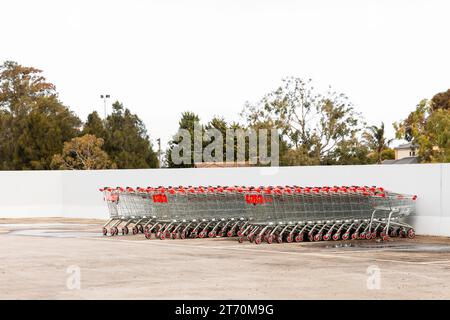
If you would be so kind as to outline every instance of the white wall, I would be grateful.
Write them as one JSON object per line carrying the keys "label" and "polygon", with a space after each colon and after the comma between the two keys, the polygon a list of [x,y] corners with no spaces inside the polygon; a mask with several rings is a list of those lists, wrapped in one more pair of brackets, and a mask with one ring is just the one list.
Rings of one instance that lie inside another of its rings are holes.
{"label": "white wall", "polygon": [[416,228],[418,234],[445,235],[450,236],[450,164],[418,164],[412,165],[329,166],[264,168],[225,168],[179,169],[117,170],[90,171],[0,171],[0,217],[56,216],[94,218],[107,218],[108,214],[99,189],[104,186],[120,186],[197,185],[280,185],[293,184],[309,186],[336,185],[377,185],[393,191],[418,195],[417,206],[417,216],[412,221]]}

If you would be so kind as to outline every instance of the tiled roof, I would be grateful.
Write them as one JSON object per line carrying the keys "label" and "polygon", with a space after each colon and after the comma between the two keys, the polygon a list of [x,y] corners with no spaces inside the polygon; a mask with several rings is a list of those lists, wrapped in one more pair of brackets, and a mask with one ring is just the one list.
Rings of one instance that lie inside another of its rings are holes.
{"label": "tiled roof", "polygon": [[416,147],[417,146],[413,146],[412,143],[405,143],[407,144],[402,144],[394,148],[395,149],[411,149]]}
{"label": "tiled roof", "polygon": [[417,164],[418,162],[418,158],[416,157],[406,157],[401,159],[395,160],[385,160],[381,163],[384,164]]}

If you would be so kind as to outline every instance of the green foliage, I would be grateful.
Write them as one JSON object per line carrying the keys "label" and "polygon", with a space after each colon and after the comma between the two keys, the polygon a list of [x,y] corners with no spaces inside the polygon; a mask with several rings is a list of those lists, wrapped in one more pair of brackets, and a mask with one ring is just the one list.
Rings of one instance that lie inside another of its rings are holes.
{"label": "green foliage", "polygon": [[300,147],[288,149],[285,153],[281,154],[281,161],[282,165],[289,166],[296,166],[301,165],[306,166],[317,165],[321,165],[317,158],[315,158],[304,146],[298,146]]}
{"label": "green foliage", "polygon": [[[215,129],[221,134],[221,142],[222,149],[213,149],[212,154],[213,159],[216,155],[216,151],[222,153],[216,156],[224,162],[228,160],[235,161],[244,161],[248,162],[253,152],[255,156],[259,151],[259,136],[255,139],[257,150],[250,150],[250,143],[249,133],[250,129],[255,130],[257,133],[259,129],[263,129],[267,130],[267,155],[269,158],[271,154],[271,130],[276,128],[270,121],[258,122],[256,121],[248,127],[243,126],[236,122],[229,124],[221,117],[215,117],[205,125],[201,124],[197,114],[190,112],[183,112],[179,124],[179,129],[183,129],[188,131],[191,139],[186,146],[190,144],[191,156],[191,163],[175,164],[172,158],[173,152],[179,153],[180,157],[183,157],[184,149],[176,150],[184,141],[180,134],[176,134],[169,143],[169,147],[166,151],[167,166],[173,168],[190,167],[194,167],[194,147],[195,141],[194,134],[194,129],[196,126],[197,134],[201,134],[203,138],[201,144],[202,151],[206,150],[214,144],[216,136],[207,137],[208,130]],[[230,155],[230,159],[227,159],[227,134],[229,139],[234,139],[230,142],[234,151]],[[280,141],[280,153],[287,152],[288,146],[286,141]],[[255,165],[264,165],[255,159],[251,159]],[[210,160],[204,160],[203,154],[198,156],[198,160],[205,161]],[[238,146],[240,139],[242,139],[242,151]],[[238,151],[243,153],[238,155]],[[241,138],[237,137],[242,134]]]}
{"label": "green foliage", "polygon": [[431,101],[432,104],[431,107],[433,111],[439,109],[450,110],[450,89],[447,90],[447,91],[439,93],[434,96],[433,97]]}
{"label": "green foliage", "polygon": [[50,166],[54,169],[69,170],[84,170],[105,169],[116,168],[116,165],[110,160],[108,155],[102,148],[104,142],[103,139],[95,137],[94,135],[87,134],[83,136],[71,139],[69,142],[65,142],[62,154],[58,154],[54,155]]}
{"label": "green foliage", "polygon": [[392,141],[392,139],[386,139],[385,134],[385,127],[383,121],[380,127],[375,126],[371,126],[366,129],[368,130],[363,133],[363,136],[366,140],[368,146],[373,153],[374,157],[376,163],[381,164],[383,160],[383,151],[387,149]]}
{"label": "green foliage", "polygon": [[370,150],[368,146],[363,142],[355,135],[349,139],[345,140],[339,142],[336,148],[331,152],[328,155],[325,159],[322,164],[333,165],[358,165],[374,163],[372,162],[369,156]]}
{"label": "green foliage", "polygon": [[[81,131],[82,124],[79,118],[59,101],[55,86],[47,81],[39,69],[23,66],[11,61],[6,61],[0,67],[0,170],[45,169],[55,168],[72,169],[107,168],[158,168],[158,160],[142,120],[119,102],[113,103],[113,112],[105,119],[101,119],[97,112],[90,113]],[[319,93],[310,81],[292,77],[284,79],[279,88],[267,94],[255,104],[246,103],[242,115],[246,121],[244,127],[238,123],[229,124],[219,115],[204,125],[199,124],[200,118],[193,112],[183,112],[178,127],[187,130],[191,137],[191,164],[176,165],[171,158],[172,150],[183,142],[179,134],[172,139],[166,152],[166,159],[168,167],[193,167],[195,159],[203,161],[203,156],[194,153],[194,128],[196,123],[203,138],[207,129],[218,129],[222,136],[223,150],[212,149],[214,157],[226,159],[226,134],[229,129],[238,129],[245,132],[249,129],[276,129],[280,136],[280,165],[325,165],[381,163],[384,159],[394,159],[394,151],[388,147],[391,141],[385,137],[384,125],[367,127],[363,133],[363,121],[345,95],[331,90]],[[419,160],[423,162],[450,162],[450,89],[435,95],[431,100],[422,100],[406,119],[394,124],[397,138],[405,139],[418,146]],[[245,138],[245,162],[254,156],[253,150],[249,150],[249,139],[248,134]],[[212,136],[201,141],[202,150],[215,141],[216,137]],[[238,139],[234,137],[234,160],[238,159],[237,149]],[[78,150],[80,156],[74,157],[74,150]],[[269,137],[268,150],[271,154]]]}
{"label": "green foliage", "polygon": [[300,165],[323,164],[329,163],[331,158],[340,159],[335,157],[339,152],[338,148],[343,146],[348,140],[353,139],[361,130],[360,126],[361,120],[359,115],[354,111],[353,107],[344,94],[335,92],[330,89],[323,93],[318,93],[312,84],[311,80],[304,80],[294,77],[283,79],[282,85],[276,90],[266,95],[256,104],[247,103],[242,113],[251,127],[253,123],[270,121],[275,127],[280,129],[282,138],[294,149],[282,155],[285,163],[292,165]]}
{"label": "green foliage", "polygon": [[450,162],[450,109],[437,109],[428,116],[424,129],[424,133],[419,136],[417,140],[419,145],[419,154],[426,162]]}
{"label": "green foliage", "polygon": [[[194,167],[194,129],[196,124],[200,125],[200,120],[199,116],[192,112],[187,111],[182,113],[181,118],[179,122],[179,129],[183,129],[188,131],[190,135],[191,139],[190,144],[192,152],[191,153],[191,159],[190,163],[176,164],[175,163],[172,158],[173,150],[182,142],[182,138],[175,134],[171,141],[169,141],[169,147],[166,151],[166,158],[167,166],[171,168],[179,168]],[[203,135],[204,129],[201,125],[199,128],[201,131],[202,137]],[[180,155],[182,158],[183,154],[183,150],[181,150]]]}
{"label": "green foliage", "polygon": [[450,109],[443,107],[437,107],[435,102],[426,100],[422,100],[417,106],[415,110],[409,114],[406,119],[398,123],[394,123],[397,138],[402,138],[407,140],[418,146],[418,154],[420,162],[450,162]]}
{"label": "green foliage", "polygon": [[[80,135],[81,120],[59,101],[54,85],[50,83],[41,75],[42,71],[31,67],[25,67],[13,62],[6,61],[0,68],[0,170],[45,169],[50,169],[53,157],[56,153],[62,156],[64,142],[79,143],[70,139]],[[96,112],[90,113],[81,135],[94,135],[102,139],[105,143],[104,148],[119,168],[142,168],[157,167],[158,163],[156,155],[153,151],[143,122],[135,115],[116,101],[113,107],[113,112],[106,121],[102,120]],[[75,168],[81,167],[74,164]]]}
{"label": "green foliage", "polygon": [[[205,126],[205,130],[214,129],[218,130],[221,134],[223,139],[220,142],[224,148],[220,151],[221,155],[215,153],[219,150],[213,150],[212,155],[214,157],[219,156],[222,158],[222,162],[226,160],[226,132],[228,128],[228,124],[227,123],[223,117],[215,117]],[[206,141],[202,141],[203,148],[206,144],[214,142],[215,141],[215,137],[207,137]]]}
{"label": "green foliage", "polygon": [[[105,134],[105,142],[104,149],[119,169],[154,168],[158,167],[158,160],[151,143],[144,124],[140,118],[136,115],[131,113],[129,109],[123,107],[121,103],[117,101],[112,106],[113,110],[112,114],[107,117],[105,125],[105,133],[100,129],[99,135]],[[100,123],[95,119],[95,115],[92,115],[90,125],[86,130],[90,130]]]}
{"label": "green foliage", "polygon": [[394,149],[390,148],[387,148],[382,151],[381,156],[382,160],[390,160],[395,159],[395,153]]}
{"label": "green foliage", "polygon": [[[258,133],[257,138],[257,150],[255,150],[255,155],[258,150],[258,161],[260,161],[261,154],[260,145],[260,130],[266,130],[267,136],[267,146],[266,144],[267,152],[267,156],[271,157],[272,153],[272,148],[271,144],[272,134],[272,130],[276,130],[278,134],[278,141],[279,165],[282,166],[289,165],[290,158],[286,155],[289,149],[289,145],[285,138],[280,133],[281,130],[270,120],[266,120],[262,121],[256,121],[251,124],[247,129],[253,129]],[[249,146],[249,139],[246,139],[246,150],[249,149],[246,153],[246,161],[252,160],[248,158],[251,156],[251,146]],[[264,165],[258,162],[257,165]]]}
{"label": "green foliage", "polygon": [[52,157],[56,153],[61,152],[64,142],[79,134],[79,129],[81,122],[78,117],[74,114],[58,100],[53,84],[47,82],[38,69],[21,66],[14,62],[5,62],[0,68],[0,169],[5,170],[40,169],[49,169]]}
{"label": "green foliage", "polygon": [[96,111],[95,111],[88,115],[86,123],[84,125],[82,133],[83,135],[87,134],[91,134],[103,139],[106,139],[107,135],[103,120],[100,117]]}

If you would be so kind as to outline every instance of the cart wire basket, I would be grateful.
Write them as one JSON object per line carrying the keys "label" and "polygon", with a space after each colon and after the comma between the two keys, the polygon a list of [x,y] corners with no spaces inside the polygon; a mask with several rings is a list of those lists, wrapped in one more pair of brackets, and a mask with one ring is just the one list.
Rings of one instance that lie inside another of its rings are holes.
{"label": "cart wire basket", "polygon": [[166,187],[161,186],[142,188],[105,187],[101,189],[111,218],[103,227],[103,235],[122,235],[143,233],[146,238],[172,239],[228,237],[237,237],[239,242],[248,241],[258,244],[264,241],[270,244],[274,242],[330,241],[380,238],[385,241],[392,237],[403,237],[414,238],[415,234],[414,228],[403,220],[414,213],[417,196],[395,193],[376,186],[336,186],[330,187],[272,186],[249,187],[245,186],[190,186]]}

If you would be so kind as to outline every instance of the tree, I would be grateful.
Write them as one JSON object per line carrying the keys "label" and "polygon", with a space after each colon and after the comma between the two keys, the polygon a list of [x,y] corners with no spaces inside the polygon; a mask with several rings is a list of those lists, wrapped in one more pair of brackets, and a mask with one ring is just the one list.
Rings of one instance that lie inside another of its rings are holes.
{"label": "tree", "polygon": [[108,155],[102,148],[104,143],[103,139],[98,138],[93,135],[86,134],[84,136],[71,139],[69,142],[65,142],[62,154],[58,154],[54,155],[50,166],[54,169],[69,170],[84,170],[105,169],[116,168],[115,164],[110,160]]}
{"label": "tree", "polygon": [[395,157],[395,150],[391,148],[387,148],[383,150],[381,156],[383,160],[394,159]]}
{"label": "tree", "polygon": [[434,102],[424,99],[419,103],[414,111],[410,113],[406,119],[398,123],[394,123],[397,138],[406,140],[418,146],[418,153],[419,161],[424,162],[450,162],[450,109],[442,108],[437,108]]}
{"label": "tree", "polygon": [[131,114],[130,109],[125,109],[121,103],[117,101],[113,105],[113,113],[107,117],[106,121],[102,120],[96,111],[89,114],[83,128],[83,134],[92,134],[105,140],[105,144],[104,148],[119,168],[142,168],[157,167],[158,160],[148,136],[144,123],[139,119],[137,115]]}
{"label": "tree", "polygon": [[101,138],[106,139],[107,135],[104,123],[96,111],[95,111],[88,115],[86,123],[84,125],[82,133],[83,135],[87,134],[91,134],[96,136],[97,137]]}
{"label": "tree", "polygon": [[425,159],[429,160],[431,162],[450,162],[450,109],[437,109],[428,117],[425,128],[425,135],[418,140],[422,150],[426,150],[423,154]]}
{"label": "tree", "polygon": [[333,165],[356,165],[369,164],[373,162],[369,156],[370,152],[369,148],[366,143],[360,139],[355,133],[351,138],[342,141],[338,143],[337,147],[331,152],[327,155],[322,164]]}
{"label": "tree", "polygon": [[[289,159],[287,156],[287,152],[289,148],[289,144],[280,133],[280,131],[271,120],[266,120],[262,121],[254,121],[246,130],[253,130],[257,135],[257,140],[256,138],[257,145],[252,147],[247,138],[246,141],[246,149],[249,148],[245,155],[246,161],[250,161],[252,164],[252,154],[257,156],[256,164],[259,166],[274,165],[285,165],[289,163]],[[272,139],[277,142],[278,150],[272,150]],[[264,140],[261,140],[264,134],[267,134],[266,143],[264,146]],[[272,131],[278,135],[276,137],[272,137]],[[265,151],[261,149],[265,147]],[[267,159],[263,159],[265,156]]]}
{"label": "tree", "polygon": [[16,141],[16,151],[19,157],[14,161],[16,168],[27,169],[36,169],[43,170],[50,169],[50,164],[54,154],[61,152],[64,142],[78,135],[81,122],[78,117],[65,107],[54,97],[41,97],[36,100],[35,105],[25,119],[22,133]]}
{"label": "tree", "polygon": [[9,111],[13,116],[26,115],[31,108],[34,100],[39,97],[44,97],[55,96],[56,94],[54,85],[46,81],[46,79],[41,75],[42,71],[32,67],[24,67],[13,61],[7,61],[2,65],[0,65],[0,109]]}
{"label": "tree", "polygon": [[[193,167],[194,165],[194,136],[195,127],[198,126],[201,131],[203,137],[203,128],[200,124],[200,119],[198,115],[192,112],[187,111],[182,113],[181,118],[179,122],[179,130],[169,143],[169,147],[166,151],[166,158],[168,167],[172,168]],[[176,163],[173,158],[174,154],[181,145],[183,138],[177,133],[180,133],[180,129],[187,130],[190,136],[190,142],[184,142],[190,144],[190,155],[184,155],[184,149],[180,149],[178,157],[182,158],[186,156],[190,159],[189,163]]]}
{"label": "tree", "polygon": [[[125,108],[120,102],[116,101],[112,106],[112,114],[107,117],[105,127],[106,133],[104,149],[119,169],[155,168],[158,167],[158,160],[151,143],[144,124],[140,118],[136,115],[131,113],[129,109]],[[89,127],[90,131],[93,127],[93,123],[98,123],[93,114]]]}
{"label": "tree", "polygon": [[[223,117],[221,117],[215,116],[212,120],[207,123],[205,127],[205,135],[207,131],[207,130],[214,129],[221,133],[222,138],[220,142],[222,146],[222,150],[218,150],[214,150],[211,155],[214,157],[221,157],[222,161],[226,161],[226,141],[227,129],[229,129],[229,127],[227,123]],[[214,142],[216,138],[207,136],[205,142],[204,140],[202,144],[204,148],[208,143]],[[217,151],[220,151],[220,156],[219,154],[215,155]]]}
{"label": "tree", "polygon": [[313,164],[325,164],[338,147],[347,140],[351,139],[361,130],[360,126],[361,118],[354,110],[352,105],[344,94],[333,91],[329,88],[325,93],[318,93],[310,80],[305,81],[299,78],[290,77],[283,80],[281,86],[276,90],[264,96],[260,101],[255,104],[246,103],[242,113],[251,127],[252,123],[270,121],[281,130],[281,135],[286,139],[287,143],[293,146],[294,151],[289,152],[290,163],[298,165]]}
{"label": "tree", "polygon": [[434,111],[439,109],[450,110],[450,89],[446,90],[448,91],[438,93],[434,96],[433,97],[431,101],[432,105],[431,106],[432,110]]}
{"label": "tree", "polygon": [[367,128],[367,131],[363,133],[363,136],[366,140],[368,145],[371,150],[375,155],[376,163],[381,164],[383,160],[383,151],[389,147],[389,144],[394,140],[392,139],[387,140],[385,136],[385,127],[382,121],[380,128],[374,125]]}
{"label": "tree", "polygon": [[41,75],[42,71],[31,67],[25,67],[9,61],[0,66],[0,169],[9,170],[36,169],[49,169],[52,156],[62,150],[63,142],[71,139],[79,133],[79,127],[81,123],[77,116],[73,113],[58,100],[54,85],[50,83]]}

